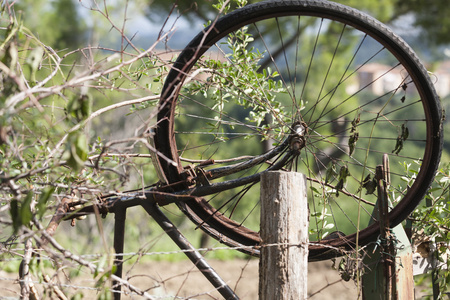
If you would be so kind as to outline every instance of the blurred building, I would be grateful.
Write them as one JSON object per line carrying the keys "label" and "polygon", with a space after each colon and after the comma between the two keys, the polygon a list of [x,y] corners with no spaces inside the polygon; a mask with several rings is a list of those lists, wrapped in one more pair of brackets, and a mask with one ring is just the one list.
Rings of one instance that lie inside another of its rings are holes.
{"label": "blurred building", "polygon": [[[393,91],[402,86],[403,82],[408,82],[405,79],[406,72],[402,68],[390,66],[378,63],[372,63],[361,66],[358,70],[358,83],[359,89],[364,89],[365,91],[369,91],[376,95],[381,95]],[[435,71],[430,73],[430,76],[433,83],[439,96],[443,98],[450,94],[450,60],[439,64]],[[413,90],[407,88],[406,92],[413,92]]]}
{"label": "blurred building", "polygon": [[450,94],[450,61],[441,62],[434,72],[432,72],[431,77],[437,91],[438,95],[442,98],[444,98]]}

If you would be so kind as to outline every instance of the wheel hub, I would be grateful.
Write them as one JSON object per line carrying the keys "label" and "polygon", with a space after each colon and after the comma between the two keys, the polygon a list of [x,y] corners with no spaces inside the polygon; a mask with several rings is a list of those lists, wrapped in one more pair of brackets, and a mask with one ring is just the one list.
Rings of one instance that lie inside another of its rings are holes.
{"label": "wheel hub", "polygon": [[306,123],[302,122],[298,122],[293,124],[290,143],[290,149],[295,152],[299,152],[301,149],[305,147],[306,143],[305,134],[306,136],[307,131],[307,127]]}

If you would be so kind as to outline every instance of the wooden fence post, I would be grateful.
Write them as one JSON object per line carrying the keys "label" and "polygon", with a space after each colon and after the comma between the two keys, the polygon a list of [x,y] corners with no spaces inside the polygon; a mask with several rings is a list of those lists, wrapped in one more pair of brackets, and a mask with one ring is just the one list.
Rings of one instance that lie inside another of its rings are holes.
{"label": "wooden fence post", "polygon": [[[309,216],[306,192],[306,178],[303,174],[291,172],[271,171],[261,175],[261,236],[263,243],[261,250],[260,263],[259,300],[265,300],[306,299],[307,295],[308,247],[308,228]],[[271,244],[280,244],[277,246],[263,246]]]}

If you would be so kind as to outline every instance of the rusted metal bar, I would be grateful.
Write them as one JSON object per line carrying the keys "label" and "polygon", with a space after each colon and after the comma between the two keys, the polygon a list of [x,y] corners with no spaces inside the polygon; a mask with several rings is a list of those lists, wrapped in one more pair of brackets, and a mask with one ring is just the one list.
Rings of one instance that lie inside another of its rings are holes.
{"label": "rusted metal bar", "polygon": [[383,164],[377,167],[375,177],[377,181],[377,187],[378,199],[371,220],[375,219],[379,221],[380,237],[378,243],[368,246],[363,262],[367,269],[363,276],[363,300],[391,300],[414,299],[414,293],[413,269],[412,260],[412,252],[409,240],[401,224],[393,228],[390,227],[388,216],[390,202],[388,197],[389,177],[389,162],[386,153],[383,158]]}
{"label": "rusted metal bar", "polygon": [[[79,208],[78,207],[84,203],[74,202],[69,198],[63,198],[51,220],[46,230],[49,235],[53,236],[61,221],[74,219],[83,216],[96,213],[103,215],[110,213],[115,213],[114,244],[116,255],[114,263],[116,267],[115,276],[122,278],[123,268],[124,232],[125,231],[126,209],[130,207],[141,205],[178,246],[181,250],[190,250],[185,252],[187,256],[212,284],[225,299],[239,299],[230,287],[225,283],[211,266],[206,261],[203,257],[178,230],[175,226],[161,211],[158,206],[163,206],[171,203],[191,200],[196,197],[188,195],[163,192],[155,189],[150,189],[143,191],[136,191],[124,196],[118,196],[110,195],[101,197],[99,202]],[[113,281],[113,294],[115,300],[120,300],[121,296],[121,287],[119,281]],[[47,239],[43,238],[43,243],[48,243]]]}
{"label": "rusted metal bar", "polygon": [[186,255],[211,283],[225,299],[239,299],[235,293],[208,263],[204,258],[192,245],[163,213],[156,204],[146,201],[148,202],[141,202],[143,207],[147,212],[159,225],[165,232],[178,246],[182,250],[189,250],[185,252]]}
{"label": "rusted metal bar", "polygon": [[[434,264],[431,272],[432,286],[433,296],[433,300],[435,300],[439,299],[440,294],[439,285],[439,271],[437,266],[435,265]],[[436,249],[436,245],[432,245],[430,253],[432,263],[433,261],[438,263],[438,254]],[[433,205],[432,200],[428,198],[426,200],[426,206],[428,207],[432,207]]]}
{"label": "rusted metal bar", "polygon": [[[116,266],[116,270],[114,274],[120,278],[122,278],[123,266],[124,237],[126,216],[126,207],[120,207],[115,210],[115,216],[114,239],[114,248],[116,256],[115,255],[114,265]],[[115,300],[120,300],[121,296],[121,286],[119,282],[113,279],[113,294]]]}
{"label": "rusted metal bar", "polygon": [[377,166],[376,171],[378,198],[378,207],[380,230],[380,235],[382,243],[381,247],[382,255],[381,255],[383,266],[385,285],[385,299],[396,299],[396,280],[395,263],[396,251],[393,242],[390,230],[388,214],[389,210],[389,204],[387,190],[387,183],[386,179],[385,166]]}
{"label": "rusted metal bar", "polygon": [[[54,215],[58,217],[57,223],[61,221],[61,219],[68,220],[91,214],[98,213],[105,215],[109,213],[115,213],[119,207],[122,209],[141,205],[142,203],[147,202],[155,203],[162,206],[177,202],[183,202],[194,199],[195,197],[189,195],[163,192],[155,190],[148,190],[141,192],[137,192],[128,196],[108,196],[102,199],[97,203],[85,206],[71,211],[71,207],[83,205],[79,203],[67,203],[63,210],[58,209],[57,213]],[[54,223],[53,222],[52,226],[56,225],[55,230],[58,224]]]}

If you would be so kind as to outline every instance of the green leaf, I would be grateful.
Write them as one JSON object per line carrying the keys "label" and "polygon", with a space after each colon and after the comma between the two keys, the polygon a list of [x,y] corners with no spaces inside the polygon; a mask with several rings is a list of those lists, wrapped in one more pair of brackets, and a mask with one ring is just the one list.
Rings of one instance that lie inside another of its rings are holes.
{"label": "green leaf", "polygon": [[401,153],[400,152],[403,148],[403,141],[400,136],[399,136],[396,141],[396,144],[394,150],[392,150],[392,153],[397,154]]}
{"label": "green leaf", "polygon": [[43,216],[45,212],[47,207],[47,203],[49,199],[55,190],[55,188],[54,187],[44,188],[39,198],[38,202],[36,206],[37,212],[39,218],[40,220]]}
{"label": "green leaf", "polygon": [[[108,259],[106,255],[103,255],[100,259],[97,266],[96,270],[94,272],[94,277],[96,277],[100,274],[99,271],[100,270],[106,265],[107,261],[107,259]],[[104,276],[104,275],[105,274],[101,275]]]}
{"label": "green leaf", "polygon": [[363,186],[366,190],[366,195],[372,194],[375,192],[377,185],[376,179],[375,178],[371,179],[371,175],[370,174],[364,179],[363,184]]}
{"label": "green leaf", "polygon": [[36,78],[36,74],[39,69],[41,63],[43,58],[44,53],[44,49],[41,47],[37,47],[31,51],[30,55],[26,60],[26,64],[29,66],[30,70],[30,80],[33,84],[37,81]]}
{"label": "green leaf", "polygon": [[338,198],[339,194],[339,190],[341,190],[343,189],[346,182],[347,178],[350,174],[350,173],[347,166],[342,166],[339,173],[339,180],[335,188],[336,190],[336,195]]}
{"label": "green leaf", "polygon": [[318,189],[312,186],[311,185],[310,190],[313,192],[319,194],[319,193]]}
{"label": "green leaf", "polygon": [[403,148],[403,142],[406,141],[409,136],[409,131],[408,126],[407,128],[405,124],[402,124],[401,128],[401,132],[398,136],[396,141],[396,145],[393,151],[391,152],[398,155],[401,151]]}
{"label": "green leaf", "polygon": [[342,181],[346,182],[346,179],[350,174],[349,170],[347,166],[342,166],[339,173],[339,180],[344,180]]}
{"label": "green leaf", "polygon": [[402,124],[401,131],[402,129],[402,134],[401,134],[403,141],[406,141],[409,136],[409,131],[408,126],[407,128],[405,124]]}
{"label": "green leaf", "polygon": [[88,156],[88,148],[87,139],[85,135],[81,133],[74,132],[69,135],[68,140],[66,146],[66,154],[68,154],[67,164],[76,171],[80,170],[84,166],[84,162],[85,162]]}
{"label": "green leaf", "polygon": [[326,184],[333,181],[333,180],[337,175],[336,167],[334,163],[332,163],[331,166],[328,167],[326,172],[325,183]]}
{"label": "green leaf", "polygon": [[324,229],[328,229],[327,230],[334,228],[335,225],[332,223],[328,223],[330,224],[326,224],[324,227]]}
{"label": "green leaf", "polygon": [[446,177],[443,177],[440,179],[439,180],[440,183],[446,183],[450,181],[450,177],[444,176]]}
{"label": "green leaf", "polygon": [[17,199],[13,199],[10,203],[10,212],[13,225],[13,230],[15,235],[17,233],[21,225],[22,225],[21,220],[19,209],[18,201]]}
{"label": "green leaf", "polygon": [[31,209],[31,204],[33,197],[33,193],[30,191],[26,196],[20,208],[21,224],[24,225],[28,225],[31,220],[33,216]]}
{"label": "green leaf", "polygon": [[351,131],[350,132],[352,133],[348,141],[349,151],[349,155],[352,155],[356,146],[356,142],[358,141],[359,137],[359,133],[357,129],[358,126],[360,122],[360,114],[362,114],[358,111],[357,115],[355,117],[352,121],[351,123],[352,125]]}
{"label": "green leaf", "polygon": [[352,155],[354,151],[356,144],[359,138],[359,134],[356,130],[350,137],[348,141],[349,151],[349,155]]}
{"label": "green leaf", "polygon": [[70,101],[67,107],[67,112],[73,116],[79,121],[85,120],[85,119],[89,117],[92,112],[92,107],[93,101],[91,95],[87,94],[82,94]]}

